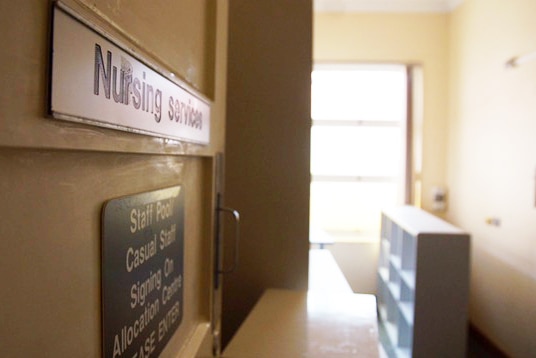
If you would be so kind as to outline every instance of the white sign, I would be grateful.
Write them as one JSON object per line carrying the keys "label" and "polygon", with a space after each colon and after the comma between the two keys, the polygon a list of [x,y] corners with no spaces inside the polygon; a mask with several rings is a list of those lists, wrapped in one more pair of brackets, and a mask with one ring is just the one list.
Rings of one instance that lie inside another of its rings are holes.
{"label": "white sign", "polygon": [[94,30],[55,6],[53,24],[52,61],[50,110],[54,117],[127,131],[203,144],[208,144],[210,140],[210,107],[207,101],[187,90],[151,68]]}

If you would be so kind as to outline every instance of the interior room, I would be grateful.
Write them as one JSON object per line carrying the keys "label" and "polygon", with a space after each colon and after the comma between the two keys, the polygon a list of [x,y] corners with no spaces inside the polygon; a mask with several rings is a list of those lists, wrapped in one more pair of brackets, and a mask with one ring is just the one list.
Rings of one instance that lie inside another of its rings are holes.
{"label": "interior room", "polygon": [[[313,67],[318,64],[400,64],[416,66],[422,70],[421,116],[415,124],[414,149],[420,153],[420,162],[414,162],[413,183],[413,200],[426,210],[471,234],[469,315],[470,329],[483,337],[508,356],[527,357],[535,348],[530,336],[536,312],[531,302],[536,286],[531,268],[534,264],[532,238],[534,231],[534,157],[530,153],[534,145],[529,138],[533,126],[535,61],[511,66],[511,60],[533,54],[536,29],[531,19],[535,4],[530,1],[511,2],[500,1],[467,0],[463,1],[384,1],[380,2],[354,1],[316,1],[313,16]],[[323,247],[331,252],[354,292],[377,293],[378,242],[367,240],[355,242],[342,241]],[[263,279],[257,281],[240,272],[228,278],[232,285],[240,283],[246,295],[241,295],[240,305],[252,307],[262,292],[262,287],[301,287],[295,283],[270,278],[266,268],[272,266],[258,255],[259,246],[249,249],[259,263],[247,263],[264,272]],[[233,127],[233,119],[229,117],[228,138],[228,164],[235,172],[242,168],[255,168],[238,161],[232,163],[244,143],[249,149],[255,140]],[[244,201],[236,190],[244,190],[244,181],[234,187],[229,180],[227,199],[235,202],[245,212],[264,211],[273,198],[256,198],[263,203],[263,209],[255,208],[255,201]],[[307,134],[301,132],[302,139],[287,139],[279,132],[262,141],[265,146],[271,139],[301,152],[307,144]],[[294,225],[288,232],[266,233],[254,233],[262,252],[269,250],[269,237],[300,237]],[[293,176],[302,170],[280,162],[263,151],[257,155]],[[230,75],[236,60],[237,72],[256,66],[232,58],[232,53],[246,52],[231,41]],[[269,41],[256,34],[236,35],[237,42]],[[437,211],[434,195],[438,187],[445,193],[445,205]],[[287,254],[272,252],[277,267],[288,263]],[[237,327],[242,314],[238,308],[227,321],[227,325]],[[304,200],[300,191],[284,198],[285,207],[289,200]],[[251,187],[265,186],[259,175],[252,180]],[[241,118],[240,108],[231,106],[228,113]],[[259,60],[259,69],[276,59]],[[232,99],[236,90],[231,88],[228,95]],[[294,21],[306,21],[293,14]],[[305,213],[296,213],[292,216],[297,219]],[[227,297],[229,305],[234,308],[231,297]],[[237,179],[231,172],[227,178]],[[278,190],[285,186],[278,182]],[[272,118],[266,118],[267,127]],[[255,130],[262,131],[258,123]]]}
{"label": "interior room", "polygon": [[[404,2],[384,2],[375,6],[366,2],[318,2],[314,18],[314,63],[398,63],[419,65],[423,70],[422,137],[417,134],[414,138],[422,141],[418,146],[422,148],[422,166],[412,175],[423,183],[418,192],[424,209],[460,227],[471,234],[471,262],[469,316],[471,325],[509,356],[529,357],[534,348],[529,336],[513,333],[531,331],[535,310],[529,299],[535,293],[533,243],[535,206],[534,199],[534,156],[530,154],[533,146],[528,134],[533,128],[536,62],[530,62],[535,50],[532,39],[536,34],[536,30],[526,12],[534,11],[534,2],[478,1],[407,2],[422,5],[420,9],[403,8]],[[375,292],[376,284],[371,267],[377,267],[376,243],[365,242],[349,243],[343,241],[328,246],[355,292]],[[434,187],[446,188],[447,205],[439,210],[434,205]],[[522,59],[518,64],[512,65],[514,59]],[[393,5],[388,9],[382,6]]]}
{"label": "interior room", "polygon": [[[448,342],[478,357],[533,357],[536,347],[532,334],[536,329],[536,156],[536,43],[535,0],[176,0],[27,0],[0,2],[0,26],[3,36],[0,102],[0,245],[3,253],[0,268],[5,290],[0,297],[0,352],[6,357],[156,357],[272,357],[321,356],[389,357],[394,353],[378,343],[393,330],[382,326],[377,314],[407,319],[400,338],[406,355],[428,346],[409,326],[429,328],[439,338],[444,330],[433,321],[440,316],[456,327],[456,334],[439,340],[441,349],[423,357],[446,355]],[[393,84],[357,89],[365,96],[400,87],[403,93],[396,103],[365,99],[366,107],[396,113],[394,118],[316,115],[315,87],[317,71],[360,67],[396,75]],[[391,283],[380,278],[396,278],[400,305],[389,306]],[[424,224],[431,222],[440,230],[436,244],[420,246],[432,233]],[[351,151],[357,151],[370,172],[358,172]],[[409,215],[394,204],[412,204],[419,213]],[[387,258],[384,247],[395,247],[399,257]],[[428,271],[406,262],[423,262],[436,268]],[[374,210],[361,205],[363,197],[373,198]],[[315,146],[330,136],[325,133],[335,133],[325,148]],[[358,140],[349,135],[363,128]],[[331,209],[347,207],[343,215]],[[438,242],[456,242],[455,248]],[[317,281],[330,271],[327,281]],[[334,170],[323,172],[322,164]],[[420,219],[407,225],[416,214]]]}

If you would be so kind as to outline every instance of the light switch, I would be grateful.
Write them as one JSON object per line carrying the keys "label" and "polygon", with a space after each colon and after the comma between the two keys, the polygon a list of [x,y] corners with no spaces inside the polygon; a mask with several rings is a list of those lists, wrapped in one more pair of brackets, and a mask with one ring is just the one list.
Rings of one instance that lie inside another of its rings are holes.
{"label": "light switch", "polygon": [[432,187],[432,209],[435,211],[445,211],[446,209],[447,202],[446,193],[446,189],[442,187],[436,186],[437,187]]}

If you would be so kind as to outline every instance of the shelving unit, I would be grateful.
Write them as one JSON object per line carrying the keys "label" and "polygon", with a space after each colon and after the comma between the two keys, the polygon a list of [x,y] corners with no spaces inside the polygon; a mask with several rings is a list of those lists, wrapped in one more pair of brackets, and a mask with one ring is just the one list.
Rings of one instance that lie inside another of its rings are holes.
{"label": "shelving unit", "polygon": [[403,206],[382,212],[381,243],[378,270],[378,307],[380,323],[385,329],[387,342],[382,342],[395,357],[465,357],[466,345],[468,310],[469,270],[470,236],[458,228],[420,209],[410,206]]}

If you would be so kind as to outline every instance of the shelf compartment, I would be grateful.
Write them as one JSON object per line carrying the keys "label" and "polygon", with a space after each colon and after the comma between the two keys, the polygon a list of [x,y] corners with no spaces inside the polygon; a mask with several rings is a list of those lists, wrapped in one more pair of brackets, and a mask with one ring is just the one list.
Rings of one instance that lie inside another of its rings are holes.
{"label": "shelf compartment", "polygon": [[387,283],[389,280],[389,269],[385,267],[378,269],[378,273],[382,280]]}
{"label": "shelf compartment", "polygon": [[388,267],[389,260],[390,244],[388,240],[384,238],[384,239],[381,240],[380,245],[381,245],[380,250],[379,259],[379,263],[378,263],[380,268]]}
{"label": "shelf compartment", "polygon": [[399,275],[402,281],[408,288],[410,290],[414,291],[415,289],[416,276],[414,271],[404,270],[399,273]]}
{"label": "shelf compartment", "polygon": [[397,325],[393,323],[389,322],[383,322],[384,328],[388,338],[389,342],[393,347],[397,347],[398,345],[398,332]]}
{"label": "shelf compartment", "polygon": [[401,291],[400,285],[390,282],[387,286],[393,298],[396,302],[400,301]]}
{"label": "shelf compartment", "polygon": [[397,307],[396,291],[396,285],[388,284],[388,290],[386,290],[386,302],[385,300],[386,306],[386,321],[397,324],[398,320],[399,314]]}
{"label": "shelf compartment", "polygon": [[377,296],[378,304],[385,304],[386,302],[387,290],[388,274],[386,269],[383,269],[378,272],[377,283]]}
{"label": "shelf compartment", "polygon": [[401,281],[400,274],[395,265],[390,264],[388,274],[388,278],[389,286],[396,286],[397,288],[398,295],[396,296],[398,300],[400,296],[400,287]]}
{"label": "shelf compartment", "polygon": [[391,226],[391,236],[392,237],[388,238],[390,243],[390,255],[400,257],[401,254],[402,238],[403,231],[400,227],[393,223]]}
{"label": "shelf compartment", "polygon": [[404,281],[402,281],[400,287],[400,301],[403,303],[413,303],[415,300],[415,291],[408,287]]}
{"label": "shelf compartment", "polygon": [[401,268],[405,270],[414,270],[416,261],[416,238],[412,235],[405,231],[402,236],[401,253]]}
{"label": "shelf compartment", "polygon": [[399,304],[400,313],[409,327],[413,327],[414,313],[414,305],[410,302],[403,302]]}
{"label": "shelf compartment", "polygon": [[401,269],[401,261],[400,257],[396,256],[391,256],[389,259],[389,264],[393,266],[395,270],[400,271]]}
{"label": "shelf compartment", "polygon": [[[413,341],[413,325],[403,319],[399,320],[397,329],[398,339],[397,343],[399,347],[409,349],[411,349]],[[400,316],[404,317],[403,311]],[[403,306],[400,306],[401,311]]]}

